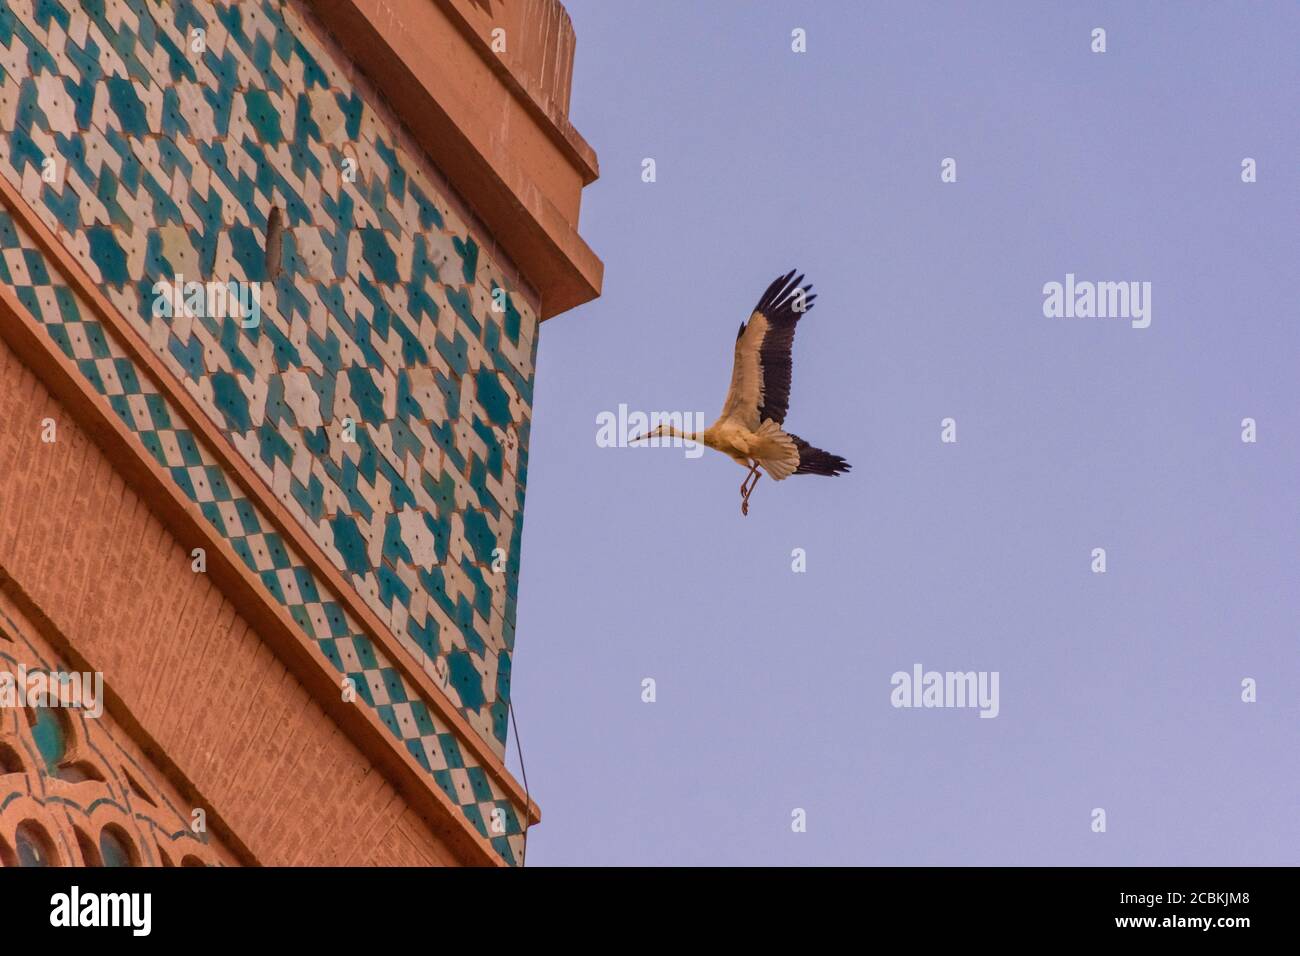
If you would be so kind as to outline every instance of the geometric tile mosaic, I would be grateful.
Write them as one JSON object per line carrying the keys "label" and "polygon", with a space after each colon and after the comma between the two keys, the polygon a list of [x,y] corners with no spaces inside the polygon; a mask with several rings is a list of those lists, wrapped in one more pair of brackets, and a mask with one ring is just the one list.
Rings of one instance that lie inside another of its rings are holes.
{"label": "geometric tile mosaic", "polygon": [[343,676],[352,677],[359,701],[375,709],[384,724],[485,837],[494,808],[503,810],[507,833],[492,840],[499,853],[512,863],[523,846],[514,839],[523,830],[510,800],[438,716],[329,593],[287,541],[273,531],[256,504],[228,482],[223,471],[164,395],[159,393],[71,287],[56,279],[43,254],[6,211],[0,211],[0,281],[12,288],[27,311],[41,322],[55,345],[73,362],[181,491],[196,504],[217,533],[228,540],[239,557]]}
{"label": "geometric tile mosaic", "polygon": [[[430,674],[498,755],[504,752],[537,331],[537,318],[427,160],[405,147],[372,95],[357,87],[292,6],[266,0],[245,3],[31,0],[0,4],[0,170],[81,262],[89,275],[417,663]],[[179,417],[8,215],[0,216],[0,276],[159,463],[342,673],[354,676],[366,702],[508,861],[517,858],[522,830],[508,801],[247,498],[236,492]],[[260,319],[252,328],[235,316],[160,306],[176,276],[182,282],[260,284]],[[285,227],[279,274],[267,272],[265,231],[272,208],[280,208]],[[506,811],[509,836],[492,836],[486,824],[494,806]]]}

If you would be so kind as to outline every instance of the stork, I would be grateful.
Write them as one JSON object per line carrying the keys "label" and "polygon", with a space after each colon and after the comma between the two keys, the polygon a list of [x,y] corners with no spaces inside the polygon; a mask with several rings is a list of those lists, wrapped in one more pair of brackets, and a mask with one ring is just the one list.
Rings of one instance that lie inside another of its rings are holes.
{"label": "stork", "polygon": [[732,380],[719,419],[701,433],[685,432],[670,424],[662,424],[629,443],[660,437],[676,437],[720,451],[749,471],[740,487],[742,515],[748,515],[750,495],[764,472],[778,482],[792,475],[807,474],[833,476],[848,472],[852,466],[841,457],[814,447],[782,427],[788,410],[792,370],[791,350],[798,320],[813,304],[812,285],[799,287],[804,277],[792,271],[774,280],[762,295],[747,322],[741,324],[735,341]]}

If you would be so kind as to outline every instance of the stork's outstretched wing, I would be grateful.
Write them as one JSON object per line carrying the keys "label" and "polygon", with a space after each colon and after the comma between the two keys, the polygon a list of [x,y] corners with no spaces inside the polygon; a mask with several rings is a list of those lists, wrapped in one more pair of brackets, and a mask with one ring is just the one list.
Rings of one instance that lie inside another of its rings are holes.
{"label": "stork's outstretched wing", "polygon": [[793,270],[771,283],[760,299],[748,321],[740,326],[736,340],[732,379],[720,419],[733,419],[754,432],[765,419],[782,424],[788,409],[792,370],[791,349],[798,319],[811,307],[816,296],[810,293],[811,285],[800,287],[803,276]]}

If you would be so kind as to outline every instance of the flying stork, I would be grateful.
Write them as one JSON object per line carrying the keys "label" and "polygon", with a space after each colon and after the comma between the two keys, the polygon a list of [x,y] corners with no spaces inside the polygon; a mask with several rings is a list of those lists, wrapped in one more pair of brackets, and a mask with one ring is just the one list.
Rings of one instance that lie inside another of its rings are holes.
{"label": "flying stork", "polygon": [[848,472],[852,466],[841,457],[814,447],[782,427],[788,410],[792,370],[791,350],[798,320],[813,304],[812,285],[799,287],[804,277],[792,271],[774,280],[762,295],[748,321],[740,325],[734,348],[734,363],[730,386],[719,419],[701,433],[682,432],[670,424],[662,424],[631,442],[660,437],[679,437],[722,452],[749,471],[740,488],[742,514],[747,515],[750,495],[764,471],[777,481],[799,474],[833,476]]}

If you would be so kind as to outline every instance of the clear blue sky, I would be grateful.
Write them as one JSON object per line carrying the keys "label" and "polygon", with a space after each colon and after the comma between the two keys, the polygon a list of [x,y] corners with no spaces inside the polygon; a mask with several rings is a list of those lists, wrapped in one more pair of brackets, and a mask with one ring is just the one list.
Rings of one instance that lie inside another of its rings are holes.
{"label": "clear blue sky", "polygon": [[[604,296],[542,327],[528,483],[514,691],[531,788],[545,816],[530,838],[529,864],[1300,864],[1298,513],[1300,462],[1297,185],[1300,8],[1293,4],[895,4],[566,0],[579,39],[571,118],[599,153],[603,177],[584,194],[582,233],[606,264]],[[742,470],[719,454],[596,447],[596,415],[619,407],[717,412],[729,381],[733,335],[770,279],[797,265],[820,294],[796,336],[789,429],[853,462],[851,476],[760,482],[747,519],[737,509]],[[1000,672],[1000,715],[890,707],[891,675],[919,663],[927,669]],[[1152,323],[1043,317],[1043,286],[1066,277],[1152,282]],[[1089,52],[1091,28],[1106,28],[1108,52]],[[1240,182],[1242,157],[1258,161],[1258,183]],[[790,52],[792,28],[807,29],[808,53]],[[958,182],[940,183],[942,158],[957,159]],[[1258,443],[1241,442],[1241,419],[1258,420]],[[957,420],[957,444],[939,442],[944,417]],[[1240,701],[1244,677],[1258,681],[1258,702]],[[807,810],[807,833],[791,833],[792,809]],[[1091,573],[1094,547],[1107,549],[1107,573]],[[791,549],[806,549],[807,573],[791,572]],[[658,182],[641,182],[642,158],[655,158]],[[657,703],[641,702],[644,677],[657,681]],[[1089,829],[1096,807],[1107,811],[1107,833]]]}

